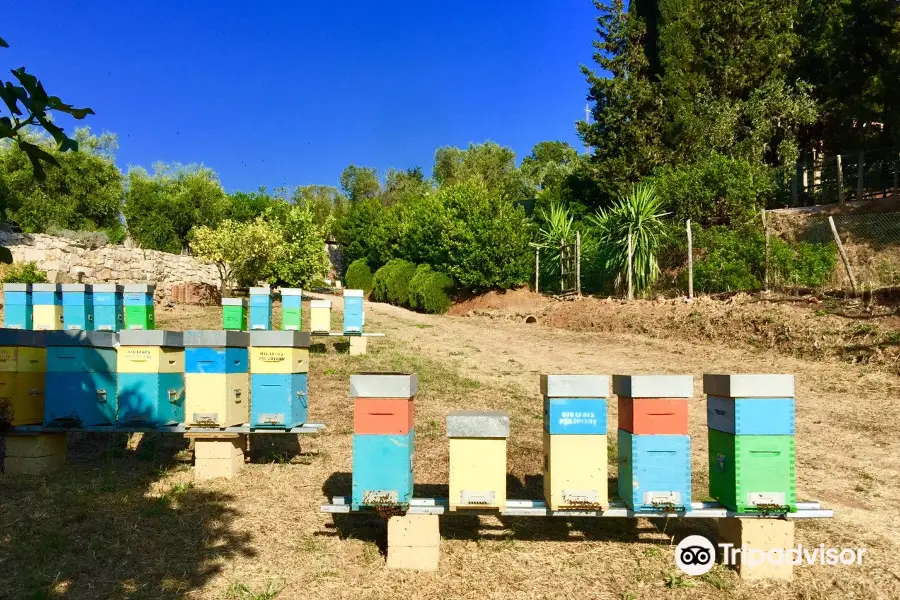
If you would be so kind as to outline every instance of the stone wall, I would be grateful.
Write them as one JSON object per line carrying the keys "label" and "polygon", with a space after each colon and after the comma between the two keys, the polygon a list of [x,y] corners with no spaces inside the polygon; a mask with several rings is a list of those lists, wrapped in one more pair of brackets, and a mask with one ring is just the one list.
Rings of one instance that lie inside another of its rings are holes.
{"label": "stone wall", "polygon": [[149,283],[157,285],[156,300],[202,301],[213,301],[219,284],[218,271],[214,265],[204,263],[191,256],[171,254],[154,250],[148,250],[111,245],[90,249],[73,240],[41,234],[21,234],[0,232],[0,244],[9,248],[15,262],[33,261],[48,274],[48,279],[54,283],[78,282],[85,283]]}

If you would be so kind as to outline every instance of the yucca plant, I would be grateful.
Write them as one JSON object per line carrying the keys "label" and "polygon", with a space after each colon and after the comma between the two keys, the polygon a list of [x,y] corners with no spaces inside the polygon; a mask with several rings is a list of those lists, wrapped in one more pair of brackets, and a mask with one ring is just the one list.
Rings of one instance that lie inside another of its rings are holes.
{"label": "yucca plant", "polygon": [[627,195],[621,195],[609,208],[600,210],[589,218],[601,248],[601,259],[607,272],[615,278],[615,286],[620,290],[626,285],[628,262],[628,239],[630,233],[632,240],[632,279],[634,290],[638,295],[644,295],[648,292],[660,273],[657,254],[665,235],[663,219],[668,213],[662,212],[662,202],[652,185],[644,184],[635,184]]}
{"label": "yucca plant", "polygon": [[541,250],[540,262],[541,268],[541,286],[545,287],[545,281],[552,282],[548,288],[559,290],[560,282],[560,246],[574,243],[576,234],[573,217],[565,206],[557,202],[553,202],[550,206],[550,210],[539,209],[538,214],[541,225],[537,235],[537,241],[531,245]]}

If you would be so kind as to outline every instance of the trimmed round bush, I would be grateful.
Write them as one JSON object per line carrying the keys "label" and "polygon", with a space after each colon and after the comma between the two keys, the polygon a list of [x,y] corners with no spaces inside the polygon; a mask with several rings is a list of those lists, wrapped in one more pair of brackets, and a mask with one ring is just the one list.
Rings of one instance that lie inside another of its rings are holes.
{"label": "trimmed round bush", "polygon": [[454,285],[452,278],[442,272],[434,271],[428,264],[418,265],[414,276],[409,284],[409,304],[412,308],[433,314],[441,314],[446,312],[450,307],[452,303],[451,295]]}
{"label": "trimmed round bush", "polygon": [[360,289],[367,293],[371,292],[373,285],[373,274],[365,258],[361,258],[352,262],[347,269],[345,279],[346,287],[350,289]]}
{"label": "trimmed round bush", "polygon": [[416,267],[413,263],[402,259],[393,259],[376,271],[373,281],[373,289],[372,296],[375,301],[388,302],[399,306],[408,305],[409,299],[409,294],[408,290],[409,284],[415,273]]}

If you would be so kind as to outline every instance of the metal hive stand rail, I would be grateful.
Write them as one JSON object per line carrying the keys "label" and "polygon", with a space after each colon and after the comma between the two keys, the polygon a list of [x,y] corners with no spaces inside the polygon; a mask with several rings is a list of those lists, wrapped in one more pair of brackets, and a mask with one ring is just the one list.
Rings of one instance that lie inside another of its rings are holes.
{"label": "metal hive stand rail", "polygon": [[300,434],[317,433],[325,428],[325,424],[308,423],[303,425],[287,429],[282,429],[267,427],[255,427],[248,424],[220,428],[210,427],[187,427],[183,424],[162,427],[118,426],[113,425],[107,426],[67,427],[46,427],[41,425],[12,427],[0,433],[0,435],[9,434],[31,434],[77,432],[109,432],[128,433],[151,432],[174,433],[236,433],[245,434],[249,433],[282,434]]}
{"label": "metal hive stand rail", "polygon": [[310,332],[311,337],[385,337],[385,333],[360,333],[328,332]]}
{"label": "metal hive stand rail", "polygon": [[[499,511],[488,509],[483,510],[466,508],[452,512],[448,511],[448,502],[446,498],[412,498],[407,513],[412,514],[440,515],[449,514],[463,515],[480,514],[508,516],[561,517],[606,517],[629,518],[741,518],[756,519],[760,518],[793,520],[834,518],[834,511],[830,509],[823,509],[819,502],[798,502],[796,513],[737,513],[729,510],[714,502],[691,502],[692,510],[687,512],[634,512],[621,503],[612,503],[606,511],[581,510],[551,511],[543,501],[507,499],[505,509]],[[337,496],[332,498],[330,504],[325,504],[320,507],[321,512],[332,513],[373,512],[373,509],[353,512],[349,497]]]}

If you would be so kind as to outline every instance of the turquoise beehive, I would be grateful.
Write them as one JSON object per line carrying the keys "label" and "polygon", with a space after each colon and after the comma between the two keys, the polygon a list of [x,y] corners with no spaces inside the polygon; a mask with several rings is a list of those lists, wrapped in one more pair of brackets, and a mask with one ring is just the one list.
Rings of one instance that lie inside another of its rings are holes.
{"label": "turquoise beehive", "polygon": [[92,290],[92,286],[87,284],[61,284],[63,315],[63,328],[67,330],[82,330],[89,331],[94,329],[93,320],[94,316]]}
{"label": "turquoise beehive", "polygon": [[272,317],[272,301],[271,288],[267,287],[251,287],[249,291],[250,292],[249,311],[249,326],[250,330],[270,330]]}
{"label": "turquoise beehive", "polygon": [[30,330],[33,326],[32,292],[31,288],[31,284],[19,283],[7,283],[3,285],[4,299],[4,327],[10,329],[19,329]]}

